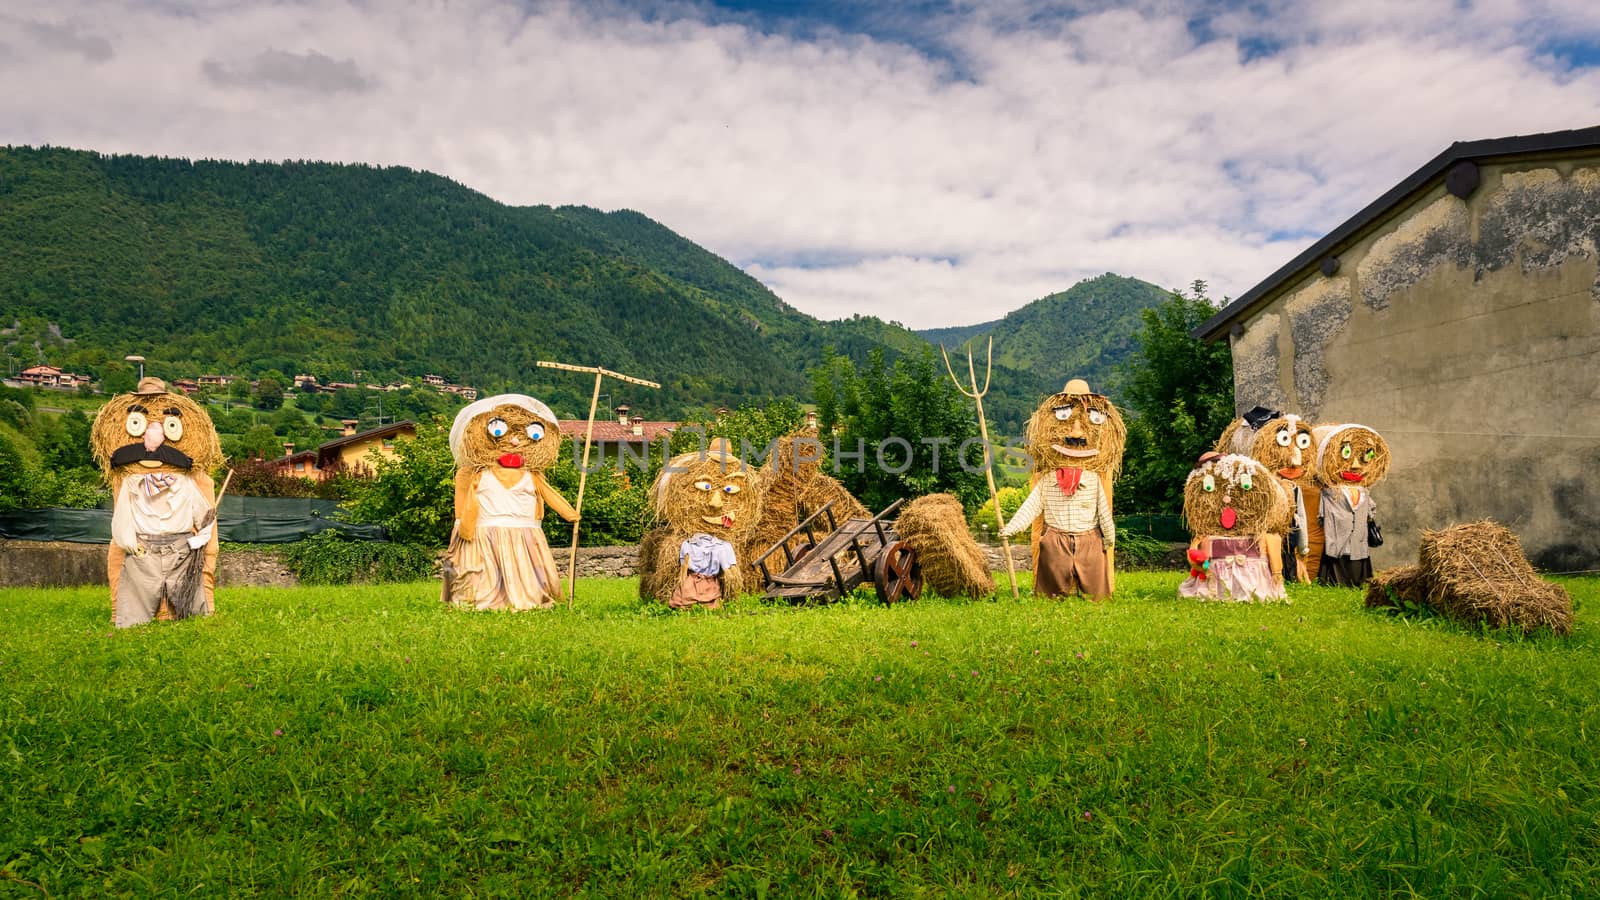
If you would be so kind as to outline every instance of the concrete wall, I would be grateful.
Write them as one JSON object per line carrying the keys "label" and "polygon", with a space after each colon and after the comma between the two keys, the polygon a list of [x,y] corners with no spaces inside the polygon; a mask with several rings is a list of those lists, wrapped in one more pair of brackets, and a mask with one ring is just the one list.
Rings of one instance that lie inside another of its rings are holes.
{"label": "concrete wall", "polygon": [[1374,427],[1389,440],[1395,459],[1387,477],[1374,491],[1388,543],[1373,553],[1378,568],[1414,561],[1421,530],[1490,516],[1516,531],[1535,564],[1552,571],[1600,568],[1600,154],[1552,161],[1482,166],[1482,185],[1465,201],[1447,194],[1441,184],[1400,209],[1339,253],[1340,269],[1330,278],[1313,269],[1244,321],[1244,333],[1234,338],[1236,403],[1241,411],[1259,403],[1300,412],[1315,423],[1354,422]]}

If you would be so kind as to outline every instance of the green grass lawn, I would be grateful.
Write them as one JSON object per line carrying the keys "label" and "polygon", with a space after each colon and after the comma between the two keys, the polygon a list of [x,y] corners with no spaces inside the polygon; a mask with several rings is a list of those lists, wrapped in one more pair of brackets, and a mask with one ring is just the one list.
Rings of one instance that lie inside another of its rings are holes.
{"label": "green grass lawn", "polygon": [[1571,639],[1485,636],[1439,619],[1398,619],[1361,611],[1358,591],[1291,586],[1292,606],[1205,605],[1175,598],[1178,574],[1122,573],[1115,603],[923,600],[887,610],[866,599],[820,608],[766,608],[748,599],[721,613],[674,614],[636,602],[632,580],[584,581],[575,610],[481,615],[441,609],[436,585],[221,590],[216,618],[112,632],[103,589],[0,591],[0,866],[0,896],[338,894],[846,896],[1600,896],[1600,771],[1588,732],[1600,729],[1599,579],[1565,581],[1580,605]]}

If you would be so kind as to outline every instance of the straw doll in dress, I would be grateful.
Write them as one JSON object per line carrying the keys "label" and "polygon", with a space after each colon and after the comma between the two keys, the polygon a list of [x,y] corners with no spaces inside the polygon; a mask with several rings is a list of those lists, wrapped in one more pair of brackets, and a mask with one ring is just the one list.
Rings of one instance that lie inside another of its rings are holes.
{"label": "straw doll in dress", "polygon": [[1185,480],[1184,517],[1193,537],[1188,555],[1191,566],[1189,577],[1179,585],[1180,597],[1244,602],[1287,599],[1280,572],[1282,536],[1273,532],[1287,517],[1287,499],[1273,472],[1249,455],[1205,453]]}
{"label": "straw doll in dress", "polygon": [[1368,528],[1376,509],[1370,490],[1385,477],[1390,461],[1390,452],[1386,441],[1373,429],[1357,424],[1318,425],[1314,430],[1317,447],[1315,473],[1321,489],[1319,510],[1324,541],[1318,573],[1318,584],[1359,587],[1372,577]]}
{"label": "straw doll in dress", "polygon": [[551,607],[563,596],[558,571],[541,526],[546,508],[570,522],[579,518],[574,508],[549,485],[542,473],[558,459],[561,437],[555,416],[544,403],[522,394],[505,394],[477,400],[461,410],[453,421],[449,442],[457,467],[455,498],[456,520],[444,569],[444,601],[476,609],[526,609]]}
{"label": "straw doll in dress", "polygon": [[652,512],[663,524],[649,533],[641,545],[641,596],[662,601],[677,610],[695,607],[719,608],[723,600],[737,596],[745,587],[744,560],[750,556],[749,544],[763,512],[763,475],[736,455],[726,440],[718,438],[703,452],[697,451],[673,457],[663,469],[651,491]]}
{"label": "straw doll in dress", "polygon": [[1035,530],[1035,594],[1053,597],[1083,593],[1094,600],[1108,599],[1114,588],[1114,557],[1115,527],[1112,517],[1112,484],[1120,469],[1127,433],[1118,409],[1105,397],[1092,392],[1085,381],[1073,378],[1062,391],[1047,398],[1031,417],[1027,431],[1029,451],[1035,461],[1034,488],[1002,532],[1006,538],[1032,526]]}
{"label": "straw doll in dress", "polygon": [[216,431],[206,412],[186,396],[168,391],[160,378],[142,378],[133,393],[116,396],[99,410],[91,430],[91,448],[110,486],[114,500],[111,543],[108,553],[108,577],[113,603],[113,622],[119,628],[146,623],[157,617],[179,619],[212,613],[217,546],[214,492],[210,472],[224,461]]}

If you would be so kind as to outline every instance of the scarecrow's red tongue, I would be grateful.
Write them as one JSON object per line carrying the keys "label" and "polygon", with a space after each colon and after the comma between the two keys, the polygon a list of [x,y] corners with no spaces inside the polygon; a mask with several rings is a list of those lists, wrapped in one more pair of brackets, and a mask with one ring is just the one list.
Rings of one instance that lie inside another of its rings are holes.
{"label": "scarecrow's red tongue", "polygon": [[734,525],[734,520],[731,516],[723,515],[721,522],[722,526],[726,528],[730,528]]}
{"label": "scarecrow's red tongue", "polygon": [[1343,480],[1350,482],[1358,482],[1362,481],[1364,476],[1363,473],[1350,471],[1343,471],[1339,474]]}
{"label": "scarecrow's red tongue", "polygon": [[1222,512],[1220,518],[1222,527],[1226,529],[1231,529],[1235,526],[1237,519],[1236,511],[1230,507],[1226,507]]}
{"label": "scarecrow's red tongue", "polygon": [[521,455],[517,453],[508,453],[501,455],[498,459],[499,465],[506,468],[521,468],[523,465],[523,459]]}

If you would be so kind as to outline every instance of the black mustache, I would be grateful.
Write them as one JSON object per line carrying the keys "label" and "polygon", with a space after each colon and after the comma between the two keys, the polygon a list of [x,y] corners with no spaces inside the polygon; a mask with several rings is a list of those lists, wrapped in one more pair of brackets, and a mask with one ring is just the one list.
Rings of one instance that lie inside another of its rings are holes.
{"label": "black mustache", "polygon": [[183,469],[192,468],[192,459],[169,444],[163,443],[154,452],[146,450],[142,442],[126,444],[112,453],[110,461],[113,468],[148,460],[154,460]]}

